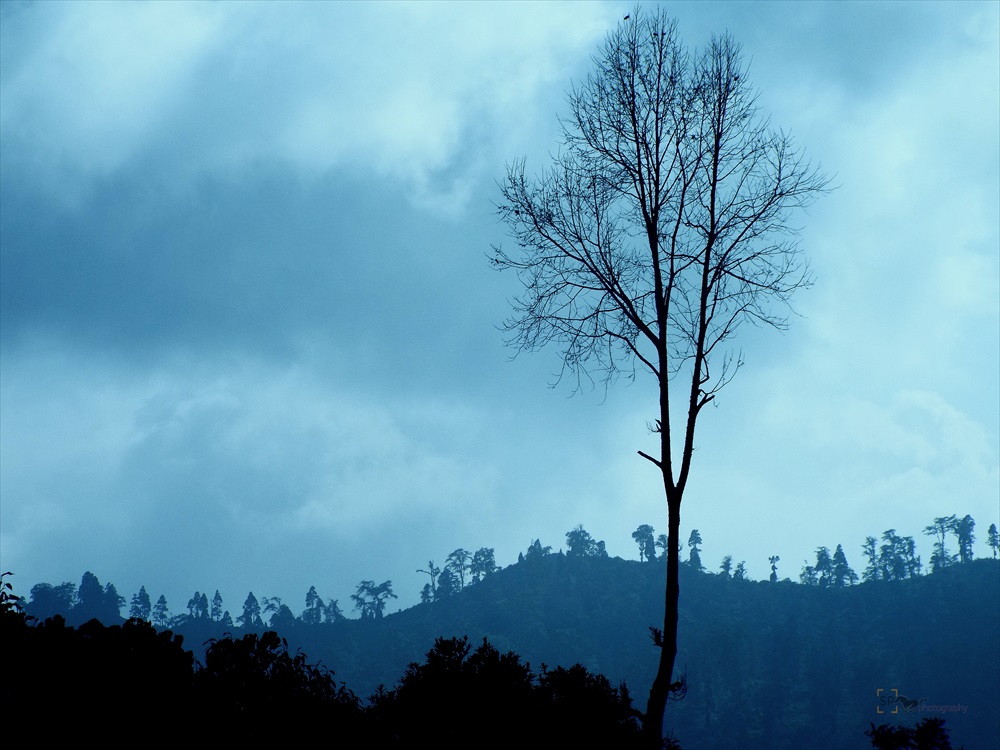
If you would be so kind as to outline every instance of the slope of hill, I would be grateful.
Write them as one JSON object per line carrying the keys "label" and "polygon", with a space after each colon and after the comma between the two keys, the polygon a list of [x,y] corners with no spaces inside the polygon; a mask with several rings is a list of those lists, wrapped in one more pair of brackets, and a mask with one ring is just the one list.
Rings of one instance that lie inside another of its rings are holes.
{"label": "slope of hill", "polygon": [[[956,748],[994,747],[1000,728],[1000,563],[979,560],[914,580],[830,589],[780,582],[740,581],[683,568],[681,580],[679,667],[687,671],[688,691],[684,700],[668,706],[668,725],[687,750],[761,747],[823,750],[871,747],[863,733],[871,722],[915,724],[921,717],[944,716]],[[648,628],[661,618],[664,572],[661,565],[610,558],[571,558],[556,554],[514,565],[442,601],[421,605],[380,619],[311,626],[297,623],[282,632],[293,650],[300,647],[312,661],[321,661],[360,696],[368,696],[381,684],[391,687],[411,661],[419,661],[438,636],[468,636],[474,644],[485,637],[501,651],[513,650],[534,666],[579,664],[628,685],[640,709],[654,673],[656,655]],[[885,697],[897,694],[923,703],[906,712],[902,702],[888,704]],[[203,634],[182,629],[190,646],[201,642]],[[939,706],[960,707],[944,713]]]}

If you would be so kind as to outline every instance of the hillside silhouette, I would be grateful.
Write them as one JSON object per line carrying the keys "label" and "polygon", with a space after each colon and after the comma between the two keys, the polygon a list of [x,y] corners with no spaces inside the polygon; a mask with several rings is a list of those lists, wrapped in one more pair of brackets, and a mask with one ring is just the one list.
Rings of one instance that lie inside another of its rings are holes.
{"label": "hillside silhouette", "polygon": [[[824,750],[872,747],[864,731],[878,724],[902,730],[927,719],[944,718],[955,748],[994,747],[1000,732],[1000,562],[981,558],[906,580],[878,580],[840,587],[742,579],[682,565],[680,666],[686,676],[686,696],[668,709],[668,727],[686,750],[760,747]],[[607,687],[627,684],[636,709],[643,710],[644,688],[653,677],[655,647],[650,627],[657,622],[664,572],[661,560],[639,562],[601,555],[535,554],[442,598],[381,617],[308,623],[281,607],[269,622],[242,628],[204,616],[178,617],[172,628],[199,663],[205,663],[205,647],[229,633],[233,638],[256,637],[273,628],[286,640],[289,654],[307,654],[309,663],[330,671],[361,700],[396,689],[414,664],[422,664],[434,644],[466,642],[474,649],[486,639],[496,654],[514,653],[536,676],[578,663],[590,674],[607,678]],[[120,625],[123,618],[107,615],[105,624]],[[96,576],[85,576],[97,598]],[[103,602],[117,593],[107,584]]]}
{"label": "hillside silhouette", "polygon": [[[739,580],[681,565],[680,579],[683,589],[679,667],[686,669],[687,697],[669,706],[668,724],[686,749],[804,748],[840,750],[871,747],[862,732],[871,722],[892,721],[911,724],[932,714],[917,711],[877,714],[880,689],[933,705],[966,706],[966,712],[944,713],[956,747],[992,747],[1000,733],[1000,563],[982,558],[906,581],[877,581],[841,588],[824,588],[793,583]],[[436,638],[467,637],[473,645],[485,638],[501,652],[514,651],[534,667],[580,663],[589,671],[628,685],[640,710],[655,664],[650,626],[657,623],[664,573],[661,563],[549,554],[512,565],[444,599],[374,619],[308,625],[296,620],[280,630],[293,650],[299,648],[330,669],[360,696],[370,695],[381,685],[391,687],[411,662],[419,661]],[[179,627],[190,645],[204,641],[211,628]]]}

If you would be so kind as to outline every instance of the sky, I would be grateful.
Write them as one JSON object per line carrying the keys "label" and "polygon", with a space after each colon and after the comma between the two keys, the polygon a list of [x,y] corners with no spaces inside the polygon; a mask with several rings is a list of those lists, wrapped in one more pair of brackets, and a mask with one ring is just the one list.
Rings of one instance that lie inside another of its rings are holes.
{"label": "sky", "polygon": [[[489,248],[508,239],[495,211],[506,163],[522,158],[539,171],[557,148],[568,87],[585,79],[601,40],[633,9],[631,3],[6,3],[0,4],[0,570],[13,570],[15,593],[27,594],[33,583],[78,581],[88,569],[129,599],[142,585],[180,614],[194,591],[219,592],[235,617],[248,593],[278,597],[299,613],[310,585],[349,613],[357,582],[392,580],[399,608],[417,603],[428,559],[440,565],[455,548],[494,547],[498,564],[509,565],[536,538],[557,550],[580,523],[615,556],[638,559],[631,532],[644,522],[665,533],[666,510],[657,470],[635,453],[655,445],[646,427],[656,413],[656,386],[648,377],[578,392],[556,381],[558,349],[514,356],[499,329],[518,290],[517,278],[490,268]],[[700,419],[693,471],[682,509],[682,541],[699,528],[704,563],[713,570],[729,554],[757,580],[769,576],[768,556],[780,554],[779,575],[794,578],[819,546],[842,546],[860,574],[862,542],[891,528],[915,539],[926,564],[933,541],[922,532],[937,516],[971,514],[977,523],[976,554],[987,555],[986,529],[1000,514],[1000,3],[682,3],[666,4],[692,49],[727,31],[742,45],[762,109],[824,170],[835,189],[794,220],[817,283],[797,297],[789,331],[742,330],[745,365]]]}

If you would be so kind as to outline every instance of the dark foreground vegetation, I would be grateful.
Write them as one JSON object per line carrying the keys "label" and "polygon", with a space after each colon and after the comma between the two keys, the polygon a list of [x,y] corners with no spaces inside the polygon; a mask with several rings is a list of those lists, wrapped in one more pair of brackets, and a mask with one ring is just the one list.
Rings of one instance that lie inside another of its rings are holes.
{"label": "dark foreground vegetation", "polygon": [[[634,706],[626,684],[643,686],[654,678],[658,592],[663,589],[665,536],[644,523],[631,535],[638,547],[638,562],[608,557],[605,545],[579,525],[566,533],[565,550],[555,552],[537,539],[506,569],[497,565],[491,548],[453,550],[441,567],[428,560],[420,606],[386,615],[387,603],[396,597],[391,582],[362,581],[350,598],[360,618],[348,619],[336,600],[325,600],[311,586],[299,616],[277,597],[247,595],[234,621],[219,593],[193,593],[185,613],[171,614],[162,594],[154,604],[144,586],[132,597],[127,621],[120,615],[126,599],[88,570],[79,584],[34,584],[27,603],[6,597],[3,649],[12,678],[5,682],[5,704],[26,718],[51,709],[77,727],[112,704],[127,725],[177,734],[187,718],[205,725],[204,737],[281,741],[310,736],[319,725],[332,737],[370,747],[416,742],[507,746],[518,736],[531,737],[530,745],[559,746],[576,738],[585,746],[629,747],[636,741],[646,705],[641,692]],[[1000,733],[1000,566],[996,560],[1000,539],[994,523],[985,536],[991,559],[974,558],[975,521],[954,515],[935,519],[923,532],[935,540],[930,566],[922,565],[914,539],[889,530],[861,545],[865,565],[856,574],[842,545],[817,548],[815,563],[805,561],[797,580],[778,579],[779,555],[771,555],[768,581],[751,581],[744,564],[724,555],[716,573],[703,566],[699,530],[692,530],[678,575],[686,594],[680,611],[682,668],[668,716],[668,728],[690,750],[868,748],[950,748],[949,732],[969,748],[992,747]],[[545,666],[577,662],[570,670]]]}
{"label": "dark foreground vegetation", "polygon": [[878,750],[951,750],[952,746],[946,729],[944,720],[939,718],[929,718],[921,721],[914,727],[895,727],[885,724],[876,727],[873,723],[870,729],[864,733],[872,740],[872,746]]}
{"label": "dark foreground vegetation", "polygon": [[303,653],[290,653],[287,642],[272,631],[210,640],[202,664],[183,648],[183,638],[137,618],[109,627],[94,619],[75,629],[58,616],[36,625],[5,592],[0,607],[0,638],[3,645],[3,696],[5,741],[40,741],[57,746],[105,736],[154,737],[156,746],[190,741],[285,746],[289,743],[330,743],[348,747],[556,747],[568,745],[625,748],[638,747],[639,724],[627,690],[579,666],[534,671],[513,652],[502,654],[485,640],[474,651],[466,638],[438,639],[422,663],[410,664],[394,689],[380,688],[364,702],[320,665],[311,664]]}

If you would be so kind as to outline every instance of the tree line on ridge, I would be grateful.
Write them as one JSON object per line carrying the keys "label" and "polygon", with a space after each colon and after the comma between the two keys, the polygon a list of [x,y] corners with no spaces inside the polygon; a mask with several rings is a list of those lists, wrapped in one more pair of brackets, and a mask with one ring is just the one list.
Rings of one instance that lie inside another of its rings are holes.
{"label": "tree line on ridge", "polygon": [[[128,617],[148,621],[160,629],[175,628],[189,621],[217,622],[224,630],[278,628],[298,622],[309,624],[334,623],[348,618],[337,599],[323,599],[313,585],[305,594],[305,609],[297,615],[278,596],[258,598],[251,590],[235,618],[225,608],[218,588],[210,601],[207,594],[196,590],[187,603],[185,612],[172,614],[163,593],[153,602],[144,585],[129,601]],[[815,563],[805,562],[797,580],[800,584],[839,588],[863,582],[907,580],[925,573],[913,536],[898,536],[895,529],[887,529],[879,540],[868,535],[861,549],[867,563],[860,576],[849,565],[843,546],[838,544],[833,552],[826,546],[817,547]],[[119,623],[126,601],[111,582],[102,586],[97,576],[87,570],[77,588],[71,581],[56,585],[41,582],[32,586],[26,612],[41,621],[58,613],[78,625],[95,618],[110,624]],[[484,547],[472,552],[460,547],[449,554],[441,567],[431,560],[419,572],[429,576],[419,595],[422,605],[440,601],[484,580],[499,571],[494,548]],[[969,515],[936,517],[924,530],[925,535],[933,537],[934,543],[928,572],[932,573],[973,560],[975,520]],[[389,601],[398,598],[389,579],[380,583],[364,579],[350,596],[360,620],[382,619]],[[605,542],[594,538],[581,524],[566,532],[566,549],[557,553],[572,557],[608,557]],[[656,535],[652,526],[643,523],[631,535],[638,547],[640,563],[661,562],[666,544],[666,534]],[[702,537],[698,529],[691,530],[687,543],[688,557],[682,564],[706,573],[701,556]],[[749,580],[745,560],[733,565],[732,555],[724,555],[717,574],[735,580]],[[518,557],[518,565],[553,553],[552,548],[536,539]],[[988,529],[986,542],[995,559],[1000,551],[1000,535],[994,522]],[[778,582],[779,555],[769,556],[770,582]],[[954,536],[954,547],[948,545]]]}

